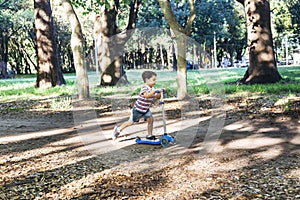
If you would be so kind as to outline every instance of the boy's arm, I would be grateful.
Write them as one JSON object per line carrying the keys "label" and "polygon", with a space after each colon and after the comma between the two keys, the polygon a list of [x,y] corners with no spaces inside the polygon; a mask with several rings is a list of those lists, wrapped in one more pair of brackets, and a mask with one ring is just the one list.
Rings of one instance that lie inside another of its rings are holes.
{"label": "boy's arm", "polygon": [[143,95],[145,98],[152,98],[154,94],[155,96],[155,98],[158,99],[161,97],[161,93],[163,89],[155,89],[150,92],[144,92]]}
{"label": "boy's arm", "polygon": [[156,94],[156,90],[153,90],[149,92],[144,92],[143,95],[145,98],[152,98],[154,94],[155,95]]}

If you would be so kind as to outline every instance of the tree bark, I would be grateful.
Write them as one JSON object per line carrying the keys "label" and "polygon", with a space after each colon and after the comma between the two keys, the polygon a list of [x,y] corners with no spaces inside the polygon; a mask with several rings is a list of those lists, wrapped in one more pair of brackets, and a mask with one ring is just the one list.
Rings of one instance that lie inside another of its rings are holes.
{"label": "tree bark", "polygon": [[172,10],[171,5],[169,0],[158,0],[161,9],[174,35],[175,40],[177,44],[177,53],[178,51],[177,57],[178,55],[177,62],[177,84],[178,82],[177,97],[178,99],[182,99],[186,97],[187,95],[187,81],[186,60],[186,45],[187,37],[190,33],[192,25],[193,22],[196,16],[196,14],[194,6],[194,2],[193,0],[189,0],[190,4],[190,15],[187,21],[187,23],[186,27],[182,27],[176,19],[176,18]]}
{"label": "tree bark", "polygon": [[72,5],[70,1],[71,0],[61,0],[63,3],[64,9],[65,7],[66,14],[71,25],[72,30],[71,41],[71,45],[76,73],[76,77],[78,88],[78,97],[81,101],[83,99],[87,99],[90,98],[88,77],[86,69],[86,64],[84,59],[85,57],[84,45],[84,41],[80,23]]}
{"label": "tree bark", "polygon": [[49,0],[34,0],[34,9],[35,27],[37,43],[37,62],[38,72],[37,76],[36,87],[45,88],[60,85],[63,78],[58,76],[60,75],[59,70],[58,59],[56,49],[56,43],[54,31],[54,27],[51,8]]}
{"label": "tree bark", "polygon": [[117,12],[115,7],[109,8],[109,9],[104,6],[100,9],[102,9],[101,14],[97,16],[94,25],[95,32],[98,49],[98,53],[99,63],[101,74],[100,81],[100,85],[116,85],[121,77],[120,71],[122,62],[121,57],[119,57],[123,54],[118,51],[122,49],[122,46],[121,49],[118,48],[116,43],[115,43],[118,32],[119,33],[117,28],[116,21]]}
{"label": "tree bark", "polygon": [[138,10],[140,4],[140,0],[135,0],[130,3],[130,10],[128,24],[126,29],[122,31],[119,30],[117,24],[116,24],[118,8],[119,4],[117,0],[114,0],[115,4],[108,8],[105,6],[100,7],[100,14],[96,16],[94,27],[96,40],[96,45],[98,45],[98,56],[99,64],[101,72],[100,85],[104,86],[109,85],[114,85],[122,83],[128,83],[127,77],[123,68],[123,60],[122,60],[124,45],[128,39],[132,32],[131,29],[135,29],[136,25],[137,16]]}
{"label": "tree bark", "polygon": [[249,53],[249,58],[250,64],[243,78],[240,82],[244,84],[253,84],[276,83],[282,79],[277,69],[274,50],[273,43],[271,28],[270,5],[268,0],[247,0],[243,1],[237,1],[243,4],[245,9],[247,26],[248,43]]}

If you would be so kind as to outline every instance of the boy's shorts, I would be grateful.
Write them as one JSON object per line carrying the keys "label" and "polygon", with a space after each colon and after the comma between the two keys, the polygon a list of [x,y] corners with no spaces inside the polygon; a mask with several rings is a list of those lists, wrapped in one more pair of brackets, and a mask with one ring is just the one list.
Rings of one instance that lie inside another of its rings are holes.
{"label": "boy's shorts", "polygon": [[143,116],[146,121],[147,118],[151,118],[152,116],[152,114],[149,108],[148,111],[146,113],[142,113],[136,110],[136,108],[134,107],[131,112],[131,115],[129,120],[135,122],[139,122],[139,121]]}

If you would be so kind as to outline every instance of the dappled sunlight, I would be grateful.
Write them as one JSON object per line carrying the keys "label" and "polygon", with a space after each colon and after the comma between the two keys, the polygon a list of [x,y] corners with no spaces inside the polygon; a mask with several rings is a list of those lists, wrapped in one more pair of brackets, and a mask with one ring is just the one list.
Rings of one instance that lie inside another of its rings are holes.
{"label": "dappled sunlight", "polygon": [[273,60],[273,55],[268,52],[264,53],[260,53],[258,59],[260,62],[264,62],[262,61],[268,62],[272,62]]}
{"label": "dappled sunlight", "polygon": [[264,128],[259,128],[257,131],[257,133],[265,133],[275,131],[280,131],[280,128],[278,127],[265,127],[267,128],[262,127]]}
{"label": "dappled sunlight", "polygon": [[[134,145],[134,140],[123,142],[110,140],[112,124],[104,129],[99,128],[99,123],[103,126],[110,121],[111,116],[106,117],[102,117],[94,120],[90,119],[82,122],[81,126],[77,126],[73,132],[85,130],[79,138],[76,134],[53,141],[38,148],[16,153],[10,160],[10,171],[6,170],[4,162],[0,168],[2,172],[7,174],[3,176],[6,183],[14,179],[16,185],[12,185],[13,190],[25,190],[17,185],[28,187],[40,187],[44,198],[59,199],[82,197],[86,195],[99,194],[103,192],[120,192],[129,195],[138,190],[124,188],[139,188],[138,181],[143,181],[142,177],[158,175],[159,179],[149,180],[153,185],[150,190],[155,188],[156,194],[163,194],[165,189],[172,189],[175,183],[177,193],[187,190],[187,186],[177,187],[183,185],[182,181],[191,183],[189,187],[191,191],[215,190],[222,183],[232,178],[238,183],[243,180],[243,175],[252,171],[247,169],[257,170],[255,165],[259,162],[263,162],[266,166],[270,161],[278,158],[285,152],[285,148],[280,145],[289,141],[286,139],[269,137],[265,134],[273,131],[277,132],[279,128],[257,128],[255,121],[241,120],[224,126],[225,136],[228,132],[245,133],[245,138],[234,137],[228,142],[223,144],[222,136],[217,142],[213,141],[216,146],[215,151],[208,155],[205,149],[205,143],[201,142],[194,145],[189,148],[179,143],[168,148],[152,147],[147,148],[139,145]],[[198,125],[209,122],[212,116],[205,116],[192,119],[169,119],[167,126],[169,131],[181,132],[182,136],[186,133],[205,132],[205,128]],[[128,132],[131,136],[146,130],[146,123],[141,123],[131,127]],[[295,169],[290,171],[286,176],[298,179],[299,170]],[[63,129],[60,129],[60,134],[49,131],[43,137],[64,135]],[[163,125],[159,119],[155,125],[155,129],[159,129]],[[255,134],[248,134],[247,127],[257,130]],[[299,137],[295,137],[289,140],[296,144]],[[99,168],[91,169],[92,162],[97,164]],[[48,185],[56,184],[54,189],[46,189]],[[164,187],[159,187],[157,180],[164,180],[160,183]],[[103,167],[101,163],[106,163],[110,168]],[[82,140],[81,136],[86,137],[86,143]],[[11,142],[20,140],[13,138]],[[53,175],[58,178],[52,180]],[[158,119],[161,117],[156,113]],[[88,152],[89,148],[94,150]],[[30,180],[36,178],[38,181]],[[28,134],[27,139],[31,140]],[[31,155],[27,159],[26,155]],[[32,183],[27,183],[29,179]],[[126,179],[126,187],[124,182]]]}
{"label": "dappled sunlight", "polygon": [[270,149],[266,144],[266,149],[263,149],[259,152],[251,154],[253,155],[251,156],[256,157],[264,161],[271,160],[271,159],[275,159],[281,155],[283,152],[284,154],[284,149],[280,144],[278,145],[274,145],[270,146]]}
{"label": "dappled sunlight", "polygon": [[5,144],[13,142],[20,142],[25,140],[34,139],[45,137],[48,137],[63,134],[70,131],[73,131],[73,128],[55,128],[57,129],[50,130],[46,130],[28,133],[23,133],[14,135],[4,136],[0,137],[1,144]]}
{"label": "dappled sunlight", "polygon": [[[0,163],[1,179],[7,181],[12,178],[23,177],[35,171],[43,172],[44,171],[56,169],[77,162],[81,160],[90,158],[90,155],[82,151],[82,144],[76,134],[73,137],[62,139],[56,142],[51,143],[51,142],[43,144],[39,147],[28,150],[17,152],[12,151],[12,152],[1,157]],[[59,134],[55,134],[56,138]],[[27,140],[31,140],[28,137]],[[6,166],[9,165],[9,168]]]}
{"label": "dappled sunlight", "polygon": [[[48,147],[42,147],[44,148],[37,149],[32,152],[30,151],[19,154],[14,154],[13,158],[14,157],[18,157],[17,159],[7,158],[2,162],[0,167],[2,175],[1,176],[2,181],[8,181],[12,178],[20,178],[28,175],[34,172],[42,172],[57,169],[70,164],[78,162],[78,161],[87,159],[91,157],[90,155],[84,155],[83,153],[80,157],[75,155],[78,154],[78,150],[67,147],[56,148]],[[7,164],[11,166],[7,169]]]}
{"label": "dappled sunlight", "polygon": [[225,148],[232,149],[254,149],[261,148],[265,146],[277,145],[278,144],[285,142],[285,139],[279,138],[275,138],[265,137],[259,134],[254,134],[250,136],[242,139],[238,139],[228,143],[225,147]]}
{"label": "dappled sunlight", "polygon": [[255,128],[254,127],[250,125],[250,121],[244,120],[242,121],[238,121],[228,125],[224,127],[224,130],[228,130],[231,131],[229,130],[242,131],[253,131]]}
{"label": "dappled sunlight", "polygon": [[[92,186],[96,184],[96,178],[99,177],[103,176],[110,173],[110,172],[109,168],[108,170],[104,170],[93,174],[89,174],[81,178],[82,179],[75,180],[71,182],[61,186],[55,193],[51,192],[50,192],[46,194],[45,195],[46,198],[59,199],[63,199],[67,197],[69,197],[80,196],[87,193],[92,193],[94,192],[92,188]],[[64,195],[61,195],[62,192],[60,191],[64,191]]]}
{"label": "dappled sunlight", "polygon": [[[135,144],[135,139],[137,136],[141,137],[147,135],[147,125],[144,121],[131,126],[125,129],[120,136],[116,141],[111,140],[112,131],[114,124],[109,125],[112,128],[101,128],[105,126],[105,122],[109,121],[113,117],[109,116],[107,117],[101,117],[101,119],[97,119],[86,121],[79,126],[77,130],[79,134],[80,140],[85,144],[84,148],[94,154],[99,155],[110,152]],[[210,119],[210,115],[205,117],[197,118],[192,120],[188,118],[184,120],[180,118],[178,119],[167,119],[167,132],[172,133],[177,132],[176,136],[182,144],[185,137],[192,143],[193,139],[190,135],[197,132],[197,126],[201,121],[205,121]],[[154,135],[163,135],[163,123],[160,116],[155,116],[154,127]],[[189,132],[181,131],[194,126],[196,130],[189,130]],[[117,115],[118,117],[113,119],[124,119],[124,115]],[[196,113],[188,113],[189,116]],[[100,124],[99,128],[95,127]]]}
{"label": "dappled sunlight", "polygon": [[299,169],[295,169],[290,171],[287,175],[287,177],[298,179],[300,182],[300,167]]}
{"label": "dappled sunlight", "polygon": [[[145,199],[149,195],[155,199],[162,196],[169,197],[189,193],[196,199],[211,194],[224,194],[225,189],[237,195],[241,190],[252,193],[251,187],[257,189],[255,184],[268,185],[273,188],[273,184],[278,183],[282,185],[289,181],[299,180],[299,155],[300,135],[299,120],[292,111],[277,113],[270,107],[261,113],[261,108],[270,105],[262,98],[251,98],[251,94],[247,93],[243,96],[230,99],[220,108],[213,108],[218,106],[215,99],[208,96],[198,98],[190,104],[184,102],[178,103],[176,99],[169,99],[165,106],[167,122],[167,133],[176,136],[177,143],[164,148],[158,145],[139,145],[135,143],[135,136],[145,136],[147,132],[147,123],[143,121],[125,129],[124,133],[114,142],[111,138],[113,127],[128,119],[130,112],[128,108],[129,100],[128,93],[124,99],[123,105],[118,102],[112,106],[107,103],[108,99],[101,99],[106,103],[94,109],[94,104],[75,110],[77,113],[60,112],[56,113],[42,113],[30,111],[30,115],[36,115],[28,120],[28,112],[23,113],[24,117],[16,113],[19,118],[17,132],[5,132],[0,136],[1,144],[0,172],[4,190],[9,197],[19,194],[27,195],[34,193],[36,198],[59,199],[80,199],[98,197],[105,194],[115,197],[125,196],[130,198]],[[156,105],[152,108],[154,119],[154,135],[163,135],[163,125],[160,105]],[[290,105],[288,100],[281,102],[276,98],[271,101],[281,106],[286,104]],[[297,182],[289,187],[297,188]],[[5,126],[10,128],[12,123]],[[223,118],[226,124],[221,123]],[[251,186],[245,189],[247,185]]]}
{"label": "dappled sunlight", "polygon": [[293,139],[290,140],[290,144],[291,143],[295,145],[300,145],[300,129],[298,126],[298,136],[293,138]]}

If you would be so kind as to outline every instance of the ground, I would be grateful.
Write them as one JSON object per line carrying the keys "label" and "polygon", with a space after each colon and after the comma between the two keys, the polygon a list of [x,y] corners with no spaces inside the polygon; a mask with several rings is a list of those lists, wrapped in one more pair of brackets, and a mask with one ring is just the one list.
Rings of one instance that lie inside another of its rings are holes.
{"label": "ground", "polygon": [[[125,109],[127,102],[109,99],[87,102],[74,102],[74,110],[50,110],[48,99],[2,103],[0,107],[0,199],[7,199],[300,199],[300,140],[299,97],[279,96],[275,98],[253,97],[245,96],[227,98],[226,101],[217,101],[210,98],[199,98],[187,102],[192,105],[186,105],[170,100],[166,105],[167,129],[177,140],[177,144],[166,147],[136,144],[131,139],[140,134],[145,134],[146,124],[142,122],[127,131],[128,137],[122,136],[116,142],[110,139],[111,131],[116,123],[118,124],[125,120],[129,109]],[[153,111],[157,124],[156,131],[162,130],[160,107],[156,104]],[[214,106],[221,102],[223,106]]]}

